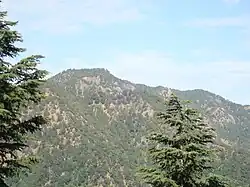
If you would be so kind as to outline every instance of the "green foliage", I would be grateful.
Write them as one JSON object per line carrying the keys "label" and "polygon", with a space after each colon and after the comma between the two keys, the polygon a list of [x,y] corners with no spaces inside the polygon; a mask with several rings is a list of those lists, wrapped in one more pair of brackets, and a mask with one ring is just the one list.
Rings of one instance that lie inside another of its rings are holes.
{"label": "green foliage", "polygon": [[[76,186],[107,186],[112,184],[115,186],[140,186],[137,180],[134,176],[136,166],[145,164],[145,158],[144,153],[139,150],[145,145],[144,138],[147,130],[155,129],[155,125],[152,122],[154,118],[149,118],[146,112],[149,106],[156,110],[162,110],[164,107],[163,102],[163,97],[159,97],[157,89],[148,87],[138,87],[138,85],[131,84],[136,90],[129,90],[124,85],[129,84],[125,81],[122,81],[116,78],[113,81],[106,72],[98,70],[91,70],[69,70],[59,74],[48,80],[45,89],[52,93],[44,102],[33,110],[51,117],[58,116],[57,120],[52,120],[51,125],[46,125],[42,132],[38,134],[40,142],[40,146],[34,145],[34,149],[38,148],[38,155],[40,155],[42,160],[32,171],[28,176],[22,176],[13,183],[13,187],[26,187],[50,185],[51,186],[61,186],[65,182],[65,186],[69,185]],[[221,165],[220,168],[230,168],[230,160],[226,165]],[[94,102],[101,98],[105,98],[105,102]],[[221,172],[226,175],[232,176],[232,172]],[[95,83],[95,79],[100,80],[100,82]],[[202,101],[204,98],[196,97]],[[67,140],[64,145],[63,139]],[[117,84],[112,84],[111,80]],[[212,101],[215,99],[210,97]],[[76,141],[78,145],[74,145]],[[224,158],[228,158],[227,154]]]}
{"label": "green foliage", "polygon": [[33,133],[41,129],[41,125],[46,123],[45,119],[41,116],[34,116],[30,118],[23,118],[22,111],[27,110],[30,103],[37,104],[45,97],[39,87],[44,81],[45,76],[47,75],[47,71],[38,70],[37,67],[39,60],[44,57],[37,55],[31,56],[21,60],[15,64],[8,62],[8,59],[13,59],[19,55],[19,53],[26,51],[22,48],[16,47],[15,42],[22,42],[22,36],[16,31],[10,29],[18,23],[5,20],[7,12],[0,12],[0,186],[7,186],[5,183],[6,178],[10,177],[16,174],[19,169],[28,168],[30,164],[34,163],[37,160],[32,157],[21,157],[17,154],[22,151],[28,146],[26,136],[29,133]]}
{"label": "green foliage", "polygon": [[[154,121],[158,120],[154,118],[153,111],[160,111],[165,110],[163,92],[168,93],[169,89],[160,87],[155,88],[142,85],[138,85],[116,78],[103,69],[85,69],[81,70],[67,70],[49,79],[43,87],[48,92],[48,96],[39,105],[29,107],[28,115],[41,114],[47,116],[50,120],[44,127],[42,131],[36,134],[38,141],[31,145],[29,151],[36,150],[41,160],[38,164],[34,165],[31,173],[17,177],[9,183],[13,187],[51,186],[55,187],[68,186],[117,186],[121,187],[132,186],[145,186],[135,176],[136,168],[147,163],[145,152],[141,151],[147,144],[144,137],[150,131],[157,131],[159,127]],[[249,127],[250,115],[241,112],[241,106],[222,99],[209,92],[195,90],[194,92],[175,91],[179,98],[193,100],[191,106],[203,112],[216,130],[217,134],[216,142],[222,138],[229,141],[227,148],[224,144],[216,145],[218,156],[223,155],[221,159],[217,158],[215,164],[215,168],[212,173],[226,176],[234,181],[238,180],[237,187],[244,184],[248,184],[250,172],[248,155],[240,149],[234,147],[234,137],[237,132],[238,137],[243,138],[239,132],[243,132],[242,124]],[[247,149],[245,142],[239,146],[247,150]],[[247,137],[241,140],[247,142]],[[204,186],[207,181],[204,177]],[[231,118],[227,117],[230,113]],[[220,113],[216,114],[219,109]]]}
{"label": "green foliage", "polygon": [[202,186],[205,187],[223,187],[228,186],[229,183],[226,178],[223,177],[219,175],[210,174],[209,176],[205,178],[205,180],[201,182]]}
{"label": "green foliage", "polygon": [[[211,146],[215,137],[215,131],[205,123],[202,117],[197,110],[193,109],[181,104],[177,97],[172,93],[166,104],[165,112],[161,112],[157,115],[159,119],[164,127],[170,128],[171,134],[166,132],[152,133],[148,138],[149,142],[153,144],[149,149],[149,153],[150,157],[153,162],[152,166],[139,169],[138,175],[147,183],[156,187],[171,186],[176,187],[180,186],[187,187],[193,187],[200,186],[206,172],[212,168],[213,158],[214,155]],[[210,177],[207,182],[208,186],[214,186],[215,183],[219,185],[224,186],[216,177]]]}

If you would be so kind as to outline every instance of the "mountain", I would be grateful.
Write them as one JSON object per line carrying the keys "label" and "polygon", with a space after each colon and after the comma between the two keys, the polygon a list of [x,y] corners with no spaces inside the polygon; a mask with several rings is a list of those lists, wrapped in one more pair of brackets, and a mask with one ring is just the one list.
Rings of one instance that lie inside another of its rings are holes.
{"label": "mountain", "polygon": [[107,69],[90,69],[74,70],[70,69],[62,72],[49,79],[43,88],[47,93],[47,99],[38,106],[30,106],[29,110],[25,111],[25,115],[29,116],[38,113],[47,116],[50,122],[42,131],[36,134],[31,142],[31,148],[26,150],[40,157],[40,162],[33,168],[31,173],[19,176],[9,183],[14,187],[33,187],[40,186],[53,187],[114,186],[125,187],[142,186],[135,177],[135,169],[145,162],[145,156],[143,151],[146,145],[145,136],[152,130],[157,130],[157,124],[154,117],[155,112],[164,110],[164,100],[172,91],[182,99],[194,101],[192,106],[199,109],[204,115],[210,124],[216,129],[217,135],[216,143],[218,147],[218,155],[220,159],[216,166],[215,173],[223,174],[233,179],[246,184],[250,182],[249,152],[250,146],[250,112],[248,107],[233,103],[219,96],[204,90],[196,90],[182,91],[161,87],[151,87],[122,80],[112,75]]}

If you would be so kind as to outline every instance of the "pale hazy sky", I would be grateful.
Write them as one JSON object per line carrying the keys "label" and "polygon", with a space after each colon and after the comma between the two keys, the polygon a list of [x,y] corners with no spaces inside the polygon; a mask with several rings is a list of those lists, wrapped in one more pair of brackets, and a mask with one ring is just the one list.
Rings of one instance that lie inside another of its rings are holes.
{"label": "pale hazy sky", "polygon": [[69,68],[81,68],[104,67],[120,78],[126,79],[136,83],[142,83],[153,86],[160,85],[183,90],[188,89],[201,88],[218,94],[226,98],[241,104],[250,104],[250,0],[140,0],[22,0],[3,0],[5,10],[9,11],[9,18],[19,21],[18,29],[24,36],[24,45],[28,50],[27,54],[39,53],[46,56],[43,62],[42,66],[54,74]]}

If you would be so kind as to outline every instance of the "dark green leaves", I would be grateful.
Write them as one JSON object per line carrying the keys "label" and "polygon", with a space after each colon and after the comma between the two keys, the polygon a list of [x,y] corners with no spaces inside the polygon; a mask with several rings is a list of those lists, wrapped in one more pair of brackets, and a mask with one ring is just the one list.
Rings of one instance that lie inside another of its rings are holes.
{"label": "dark green leaves", "polygon": [[[152,162],[153,166],[152,168],[141,168],[138,173],[144,182],[150,184],[155,187],[171,186],[194,187],[200,186],[202,180],[205,176],[205,173],[211,169],[211,164],[213,161],[213,150],[210,148],[208,143],[212,143],[215,137],[214,129],[208,126],[203,120],[198,111],[190,108],[186,105],[182,105],[176,96],[172,94],[166,104],[165,111],[157,115],[162,127],[168,131],[163,130],[159,133],[152,133],[148,138],[150,145],[148,152]],[[211,178],[205,184],[210,185],[219,183],[219,179]]]}
{"label": "dark green leaves", "polygon": [[22,42],[22,36],[16,31],[10,29],[18,23],[5,20],[8,12],[0,12],[0,186],[7,186],[4,182],[7,178],[14,175],[22,168],[28,168],[29,164],[35,163],[35,158],[21,157],[17,152],[23,152],[24,148],[28,146],[25,137],[28,133],[33,133],[41,129],[41,126],[45,124],[46,120],[41,116],[34,116],[27,119],[22,116],[22,112],[26,110],[29,105],[33,103],[36,104],[40,102],[44,97],[44,93],[40,91],[40,87],[44,82],[47,71],[36,69],[40,59],[44,57],[40,55],[34,55],[21,60],[21,61],[14,64],[7,61],[6,59],[16,58],[21,52],[26,50],[15,46],[16,42]]}

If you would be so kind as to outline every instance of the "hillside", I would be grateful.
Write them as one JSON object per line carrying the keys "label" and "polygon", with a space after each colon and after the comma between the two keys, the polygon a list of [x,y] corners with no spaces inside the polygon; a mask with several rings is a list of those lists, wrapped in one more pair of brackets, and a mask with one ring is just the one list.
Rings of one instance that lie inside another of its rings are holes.
{"label": "hillside", "polygon": [[43,130],[35,136],[37,140],[33,142],[31,152],[40,156],[41,161],[33,168],[33,172],[11,183],[13,187],[28,187],[45,186],[50,187],[103,186],[140,186],[134,176],[136,167],[143,163],[144,159],[142,150],[145,145],[145,136],[151,130],[156,128],[154,121],[154,112],[163,109],[164,98],[168,96],[171,91],[175,92],[181,99],[193,100],[193,106],[201,110],[211,125],[215,127],[218,134],[216,142],[220,150],[221,161],[216,172],[224,174],[243,183],[249,183],[250,170],[248,150],[250,149],[250,113],[248,107],[233,103],[219,96],[203,90],[178,91],[162,87],[149,87],[144,85],[136,84],[117,78],[104,69],[85,69],[83,70],[67,70],[49,79],[44,88],[48,94],[47,99],[38,106],[31,106],[26,115],[41,113],[48,117],[51,121]]}

